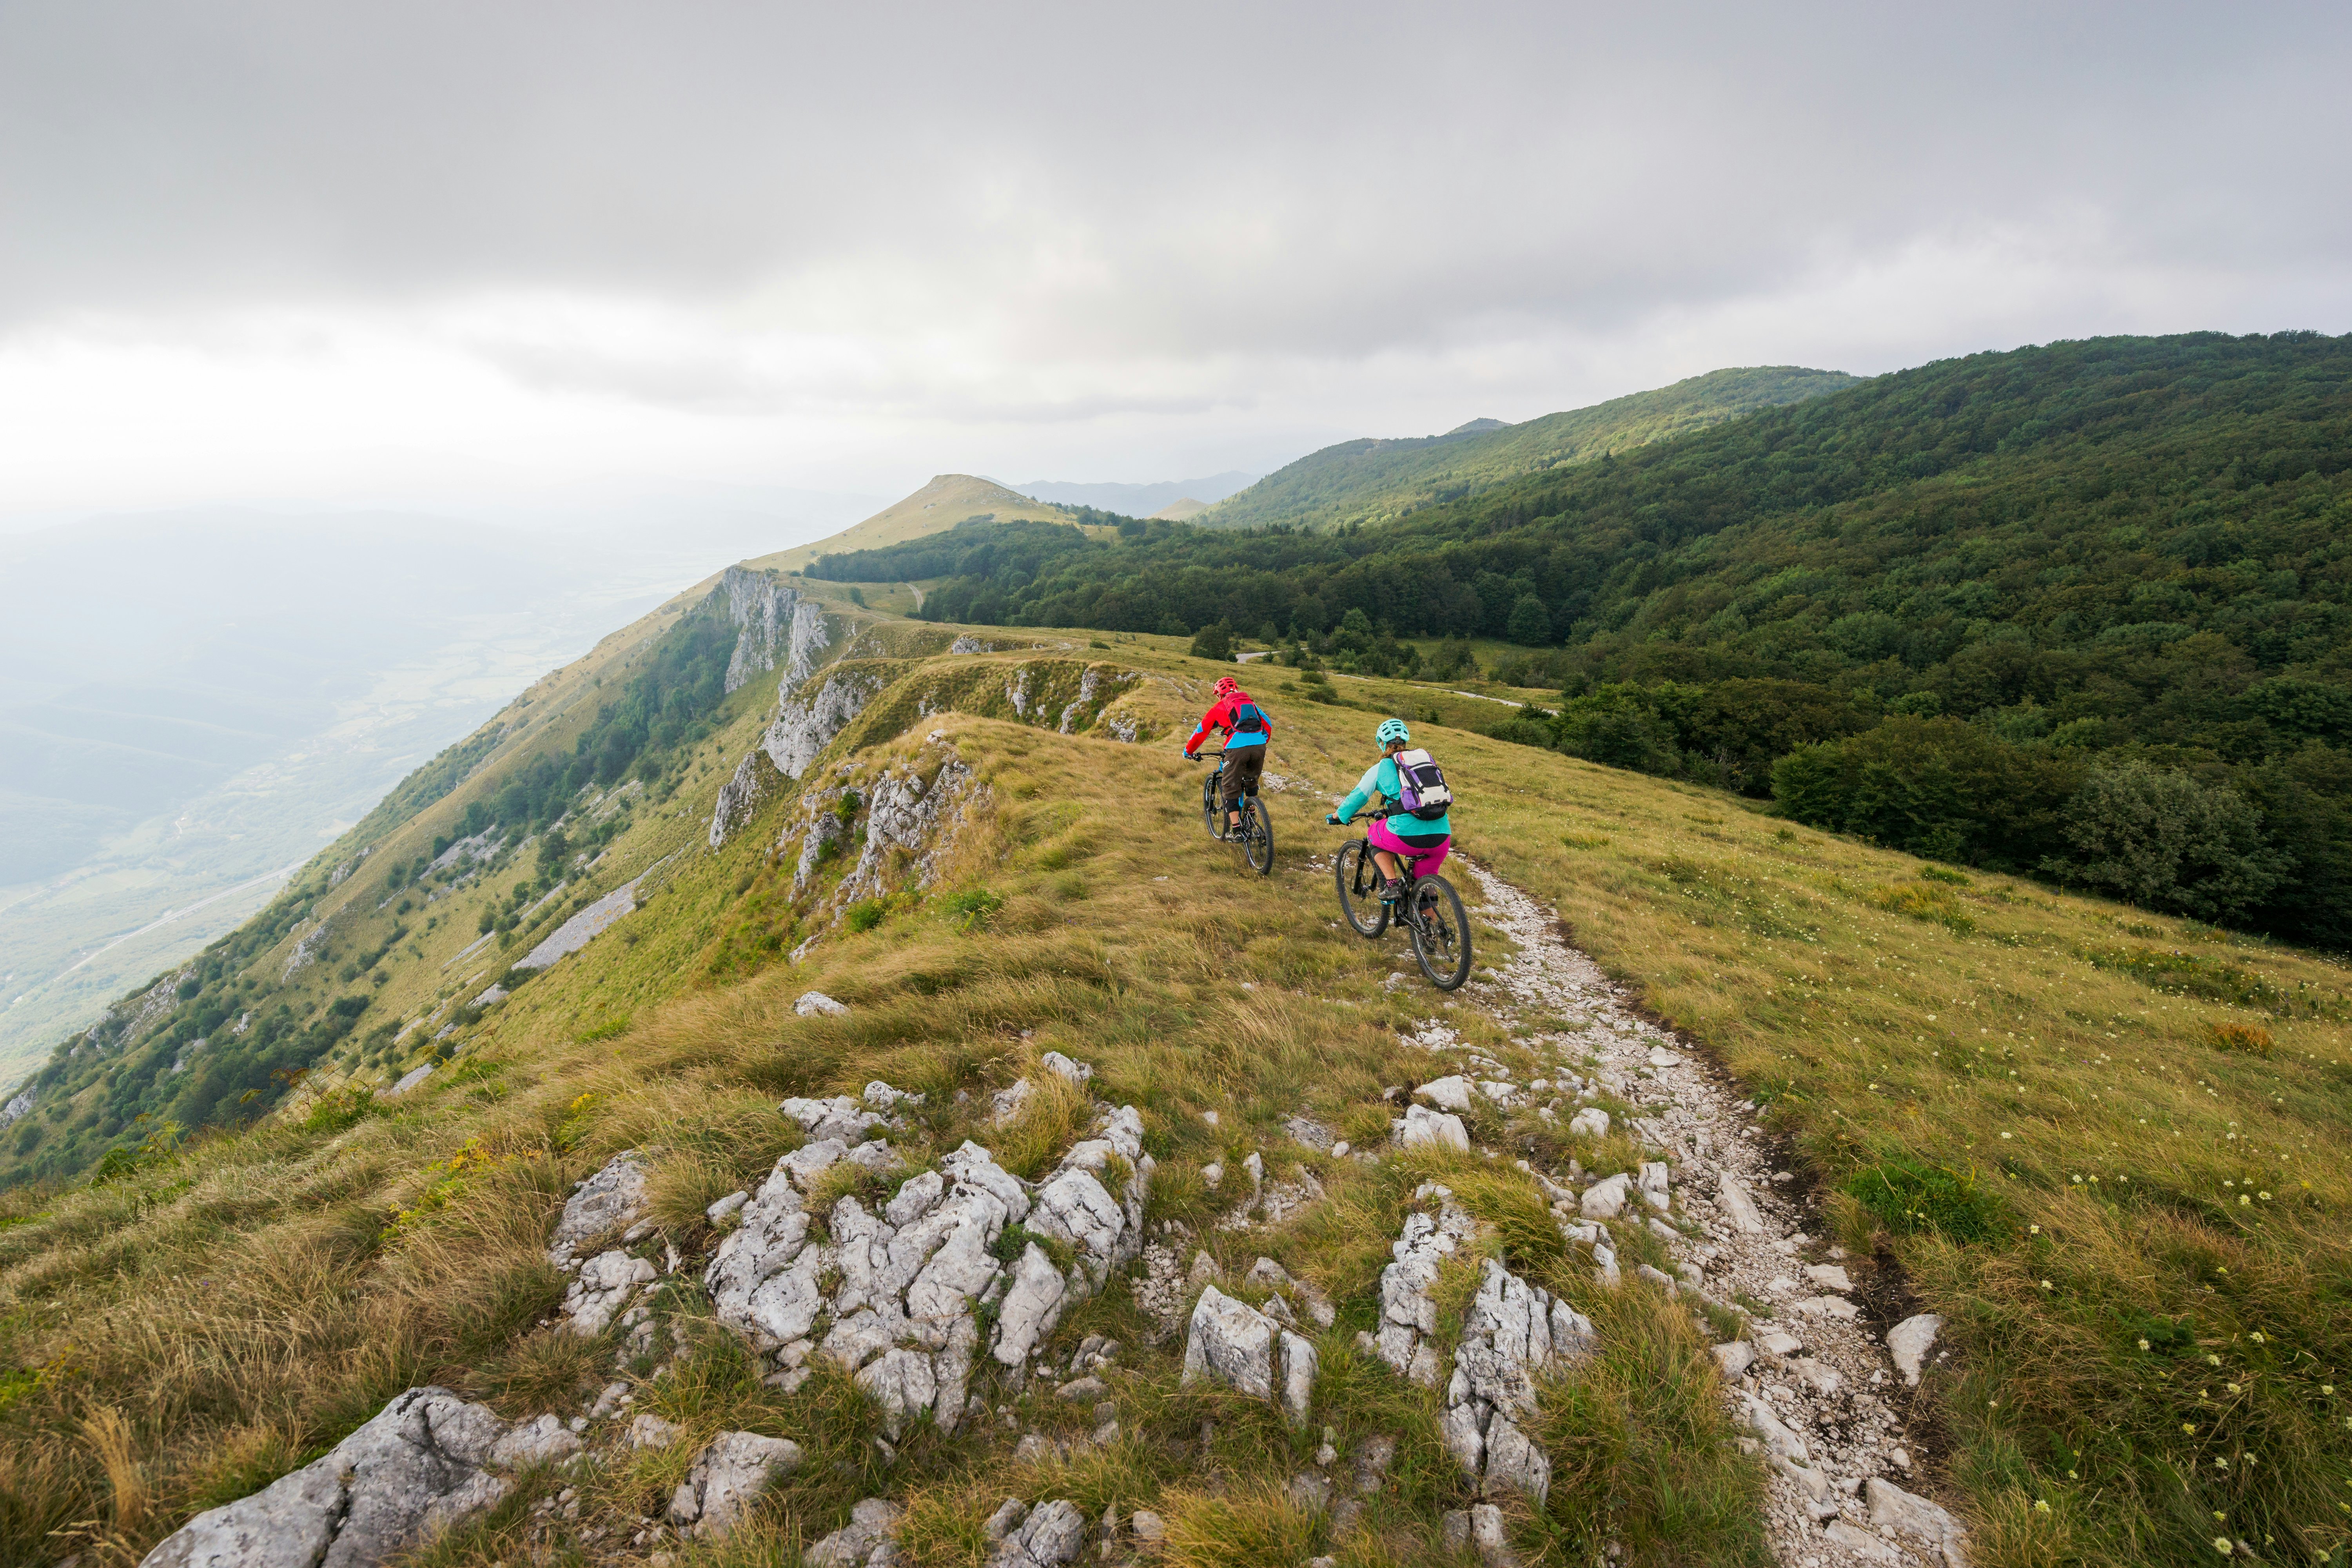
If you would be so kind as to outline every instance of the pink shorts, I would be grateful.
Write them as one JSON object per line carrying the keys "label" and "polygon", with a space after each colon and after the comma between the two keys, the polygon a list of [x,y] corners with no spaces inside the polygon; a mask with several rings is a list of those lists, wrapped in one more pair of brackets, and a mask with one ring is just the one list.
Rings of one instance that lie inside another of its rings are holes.
{"label": "pink shorts", "polygon": [[1392,831],[1387,822],[1377,820],[1368,825],[1367,837],[1373,848],[1391,852],[1403,858],[1417,878],[1434,874],[1444,863],[1450,849],[1450,835],[1433,836],[1418,844],[1409,842]]}

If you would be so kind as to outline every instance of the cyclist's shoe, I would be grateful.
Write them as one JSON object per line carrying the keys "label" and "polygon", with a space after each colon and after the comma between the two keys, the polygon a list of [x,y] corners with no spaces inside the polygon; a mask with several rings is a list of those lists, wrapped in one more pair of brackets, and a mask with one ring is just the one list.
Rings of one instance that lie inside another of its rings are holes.
{"label": "cyclist's shoe", "polygon": [[1386,880],[1382,885],[1381,892],[1381,902],[1392,903],[1400,900],[1403,897],[1404,886],[1402,878]]}

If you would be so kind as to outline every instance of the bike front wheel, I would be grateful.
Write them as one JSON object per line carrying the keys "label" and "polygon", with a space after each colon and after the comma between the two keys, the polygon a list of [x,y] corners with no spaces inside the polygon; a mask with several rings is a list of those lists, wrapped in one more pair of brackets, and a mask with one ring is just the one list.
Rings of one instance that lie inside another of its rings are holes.
{"label": "bike front wheel", "polygon": [[1225,826],[1224,815],[1219,797],[1220,774],[1213,770],[1204,782],[1202,796],[1202,819],[1205,831],[1213,838],[1223,837]]}
{"label": "bike front wheel", "polygon": [[1391,907],[1379,899],[1381,877],[1365,842],[1360,839],[1344,844],[1334,858],[1334,874],[1339,905],[1350,927],[1364,938],[1377,938],[1387,928]]}
{"label": "bike front wheel", "polygon": [[1472,944],[1466,910],[1452,884],[1441,876],[1418,883],[1413,894],[1416,919],[1407,923],[1413,951],[1424,975],[1441,991],[1452,991],[1466,982],[1473,963]]}
{"label": "bike front wheel", "polygon": [[1262,877],[1270,876],[1274,861],[1274,846],[1270,819],[1261,801],[1254,796],[1245,798],[1244,807],[1244,850],[1247,864]]}

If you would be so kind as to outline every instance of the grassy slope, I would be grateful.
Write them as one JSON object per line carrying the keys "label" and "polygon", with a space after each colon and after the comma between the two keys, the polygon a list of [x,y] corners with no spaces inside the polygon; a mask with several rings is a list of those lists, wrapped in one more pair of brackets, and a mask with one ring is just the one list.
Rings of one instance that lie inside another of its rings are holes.
{"label": "grassy slope", "polygon": [[[1433,1007],[1426,991],[1378,989],[1393,956],[1332,930],[1327,885],[1298,857],[1339,841],[1299,795],[1276,797],[1284,862],[1271,883],[1244,879],[1194,826],[1195,778],[1169,754],[972,718],[943,719],[995,792],[994,826],[964,846],[949,885],[985,884],[1007,900],[982,939],[965,935],[934,901],[902,905],[866,936],[828,938],[799,970],[755,963],[790,910],[761,852],[775,816],[714,858],[690,854],[648,909],[484,1019],[469,1062],[390,1115],[305,1130],[274,1123],[105,1188],[14,1196],[0,1243],[1,1364],[0,1526],[13,1552],[79,1519],[135,1549],[194,1505],[239,1494],[345,1430],[402,1385],[436,1376],[525,1413],[598,1373],[605,1355],[531,1329],[559,1289],[534,1253],[565,1184],[623,1146],[660,1144],[664,1214],[689,1247],[701,1205],[761,1173],[781,1146],[774,1096],[885,1078],[936,1095],[999,1085],[1045,1047],[1101,1063],[1108,1092],[1145,1107],[1164,1167],[1159,1212],[1198,1215],[1200,1163],[1281,1143],[1278,1121],[1304,1104],[1361,1141],[1385,1125],[1377,1088],[1412,1075],[1390,1029]],[[2296,1562],[2340,1546],[2347,1476],[2347,1347],[2345,974],[2310,956],[2001,879],[1935,883],[1912,860],[1761,818],[1737,800],[1454,731],[1429,731],[1470,800],[1461,820],[1471,850],[1560,910],[1583,944],[1749,1082],[1807,1157],[1845,1242],[1906,1268],[1910,1290],[1949,1319],[1953,1360],[1926,1387],[1988,1563],[2191,1562],[2224,1530]],[[1197,1526],[1269,1531],[1268,1563],[1307,1555],[1297,1524],[1245,1484],[1295,1462],[1277,1429],[1174,1391],[1167,1353],[1136,1355],[1120,1399],[1133,1442],[1072,1474],[1023,1475],[970,1442],[912,1446],[896,1472],[877,1473],[852,1400],[775,1400],[711,1337],[651,1399],[703,1429],[743,1422],[799,1436],[847,1466],[809,1465],[772,1513],[778,1531],[824,1530],[868,1489],[917,1500],[920,1561],[961,1561],[950,1545],[1008,1490],[1129,1507],[1149,1498]],[[1689,1324],[1632,1293],[1609,1304],[1613,1350],[1591,1430],[1565,1433],[1597,1469],[1523,1531],[1572,1562],[1603,1528],[1623,1533],[1636,1562],[1740,1561],[1748,1472],[1727,1457]],[[1385,1561],[1411,1560],[1454,1488],[1430,1446],[1429,1410],[1355,1361],[1348,1338],[1369,1311],[1403,1173],[1322,1165],[1334,1204],[1261,1248],[1324,1280],[1344,1313],[1326,1344],[1328,1415],[1348,1436],[1403,1425],[1409,1462]],[[1356,708],[1300,702],[1271,670],[1254,683],[1283,721],[1273,768],[1336,789],[1363,763],[1371,710],[1488,722],[1491,706],[1431,689],[1339,680]],[[666,819],[646,814],[620,846],[640,858],[698,837],[711,795],[760,722],[744,708]],[[1211,672],[1160,638],[1120,638],[1116,658],[1199,683]],[[673,1481],[650,1459],[592,1500],[634,1510]],[[793,1017],[789,1001],[813,984],[859,1008],[845,1024]],[[2215,1048],[2214,1025],[2259,1026],[2277,1040],[2269,1058]],[[1140,1342],[1116,1296],[1064,1326]],[[1039,1159],[1073,1129],[1041,1122],[1014,1141]],[[516,1542],[490,1531],[453,1554],[511,1559]],[[1204,1413],[1220,1423],[1213,1453],[1181,1453]],[[1640,1445],[1678,1430],[1677,1470]],[[1509,1177],[1484,1197],[1503,1216],[1516,1200]],[[1189,694],[1155,688],[1169,725]],[[672,1302],[696,1337],[693,1290]],[[1188,1112],[1223,1108],[1222,1136]]]}
{"label": "grassy slope", "polygon": [[[708,1247],[700,1208],[760,1176],[788,1141],[772,1106],[778,1093],[856,1089],[876,1076],[931,1094],[930,1152],[980,1131],[1015,1169],[1037,1169],[1077,1132],[1072,1104],[1045,1096],[1028,1124],[990,1135],[956,1109],[1057,1047],[1099,1065],[1105,1092],[1144,1107],[1161,1168],[1157,1215],[1207,1219],[1200,1165],[1265,1147],[1278,1175],[1292,1154],[1278,1123],[1303,1108],[1362,1142],[1386,1129],[1381,1086],[1412,1077],[1423,1058],[1398,1037],[1433,1005],[1426,992],[1381,989],[1402,948],[1367,946],[1335,926],[1324,878],[1295,853],[1271,882],[1250,878],[1197,835],[1197,770],[1171,752],[934,713],[989,784],[995,809],[958,847],[948,887],[984,884],[1003,901],[981,931],[966,931],[938,901],[905,901],[868,934],[829,937],[803,965],[742,973],[757,928],[782,919],[791,869],[766,859],[780,807],[719,857],[693,857],[645,910],[485,1018],[460,1065],[385,1114],[264,1126],[115,1184],[16,1206],[0,1246],[11,1397],[0,1418],[0,1525],[12,1554],[78,1520],[111,1552],[136,1552],[195,1507],[237,1495],[322,1447],[409,1384],[436,1378],[525,1414],[594,1388],[610,1351],[534,1328],[562,1289],[537,1252],[566,1184],[623,1147],[657,1148],[661,1214],[682,1247]],[[1514,1230],[1513,1264],[1585,1300],[1612,1343],[1560,1432],[1587,1439],[1549,1518],[1520,1521],[1528,1543],[1584,1557],[1616,1534],[1645,1560],[1755,1561],[1755,1472],[1728,1444],[1710,1366],[1691,1320],[1643,1293],[1604,1300],[1571,1269],[1525,1178],[1462,1161],[1367,1166],[1314,1159],[1332,1199],[1282,1231],[1210,1239],[1233,1278],[1265,1252],[1321,1280],[1344,1307],[1327,1336],[1321,1411],[1344,1440],[1402,1430],[1400,1485],[1352,1562],[1429,1561],[1439,1511],[1464,1498],[1436,1438],[1433,1401],[1367,1364],[1351,1342],[1376,1316],[1377,1277],[1412,1185],[1434,1173]],[[836,1524],[852,1500],[882,1489],[913,1503],[918,1561],[954,1563],[1003,1494],[1076,1496],[1089,1511],[1153,1503],[1203,1545],[1188,1562],[1293,1563],[1315,1528],[1260,1484],[1300,1464],[1318,1434],[1293,1436],[1262,1405],[1178,1388],[1180,1342],[1146,1352],[1142,1322],[1119,1291],[1072,1316],[1060,1338],[1104,1331],[1132,1347],[1118,1391],[1129,1436],[1116,1451],[1068,1466],[1013,1467],[1003,1432],[910,1440],[895,1471],[878,1466],[865,1410],[837,1386],[787,1400],[759,1385],[690,1284],[665,1302],[696,1346],[642,1404],[705,1432],[744,1424],[797,1436],[815,1458],[770,1513],[778,1549]],[[677,1481],[667,1458],[598,1480],[589,1504],[635,1517]],[[518,1543],[499,1521],[441,1553],[450,1561],[512,1560]],[[1307,843],[1319,803],[1293,795],[1276,800],[1285,841]],[[852,1004],[848,1021],[800,1019],[792,1000],[814,985]],[[1091,1419],[1040,1393],[1028,1419],[1052,1430]],[[958,677],[1028,662],[1013,654],[940,662]],[[1167,726],[1201,694],[1165,690],[1155,700]],[[1513,1059],[1504,1030],[1473,1019],[1473,1037]],[[1595,1163],[1634,1157],[1623,1143],[1584,1151]],[[1188,1452],[1205,1418],[1218,1436]]]}
{"label": "grassy slope", "polygon": [[[1556,904],[1584,946],[1752,1087],[1807,1156],[1846,1245],[1900,1263],[1919,1302],[1946,1315],[1957,1367],[1926,1392],[1951,1436],[1953,1476],[1976,1505],[1981,1563],[2190,1561],[2215,1535],[2301,1543],[2285,1560],[2343,1548],[2352,1489],[2352,1401],[2337,1391],[2352,1371],[2352,1256],[2343,1221],[2352,1192],[2352,978],[2340,962],[2002,878],[1931,881],[1923,863],[1773,820],[1737,796],[1646,780],[1470,736],[1444,736],[1449,769],[1474,780],[1465,835],[1506,876]],[[1339,682],[1376,711],[1419,703],[1423,688]],[[2217,1028],[2257,1029],[2275,1042],[2267,1058],[2217,1044]]]}
{"label": "grassy slope", "polygon": [[1752,409],[1809,398],[1857,384],[1850,374],[1790,367],[1726,369],[1654,390],[1488,431],[1449,437],[1357,440],[1328,447],[1299,459],[1199,514],[1203,525],[1235,527],[1286,523],[1312,528],[1390,518],[1436,500],[1457,499],[1527,473],[1577,463],[1711,425]]}
{"label": "grassy slope", "polygon": [[745,564],[781,571],[799,571],[824,553],[879,548],[942,531],[972,516],[991,513],[999,521],[1068,521],[1066,512],[970,475],[939,475],[915,492],[849,529],[824,540],[757,558]]}

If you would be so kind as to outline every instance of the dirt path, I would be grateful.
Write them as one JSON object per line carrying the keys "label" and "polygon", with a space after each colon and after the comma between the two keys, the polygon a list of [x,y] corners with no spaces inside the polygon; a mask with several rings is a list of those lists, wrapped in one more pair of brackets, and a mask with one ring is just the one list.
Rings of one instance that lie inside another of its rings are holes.
{"label": "dirt path", "polygon": [[[1854,1293],[1862,1268],[1821,1237],[1807,1235],[1792,1172],[1778,1169],[1753,1106],[1687,1042],[1638,1016],[1630,996],[1563,938],[1557,915],[1482,867],[1456,858],[1484,893],[1483,918],[1518,946],[1490,980],[1484,968],[1458,997],[1507,1018],[1530,1009],[1570,1021],[1578,1031],[1531,1038],[1547,1068],[1639,1107],[1634,1126],[1669,1162],[1676,1230],[1657,1226],[1675,1259],[1679,1283],[1626,1274],[1623,1288],[1696,1291],[1716,1304],[1759,1303],[1745,1340],[1718,1347],[1735,1417],[1772,1467],[1768,1519],[1778,1559],[1789,1568],[1846,1568],[1847,1564],[1908,1563],[1958,1568],[1964,1552],[1948,1514],[1900,1489],[1913,1480],[1903,1413],[1908,1394],[1883,1331],[1864,1320]],[[1435,1018],[1422,1032],[1422,1041],[1474,1076],[1483,1058]],[[1620,1223],[1646,1211],[1636,1190]]]}

